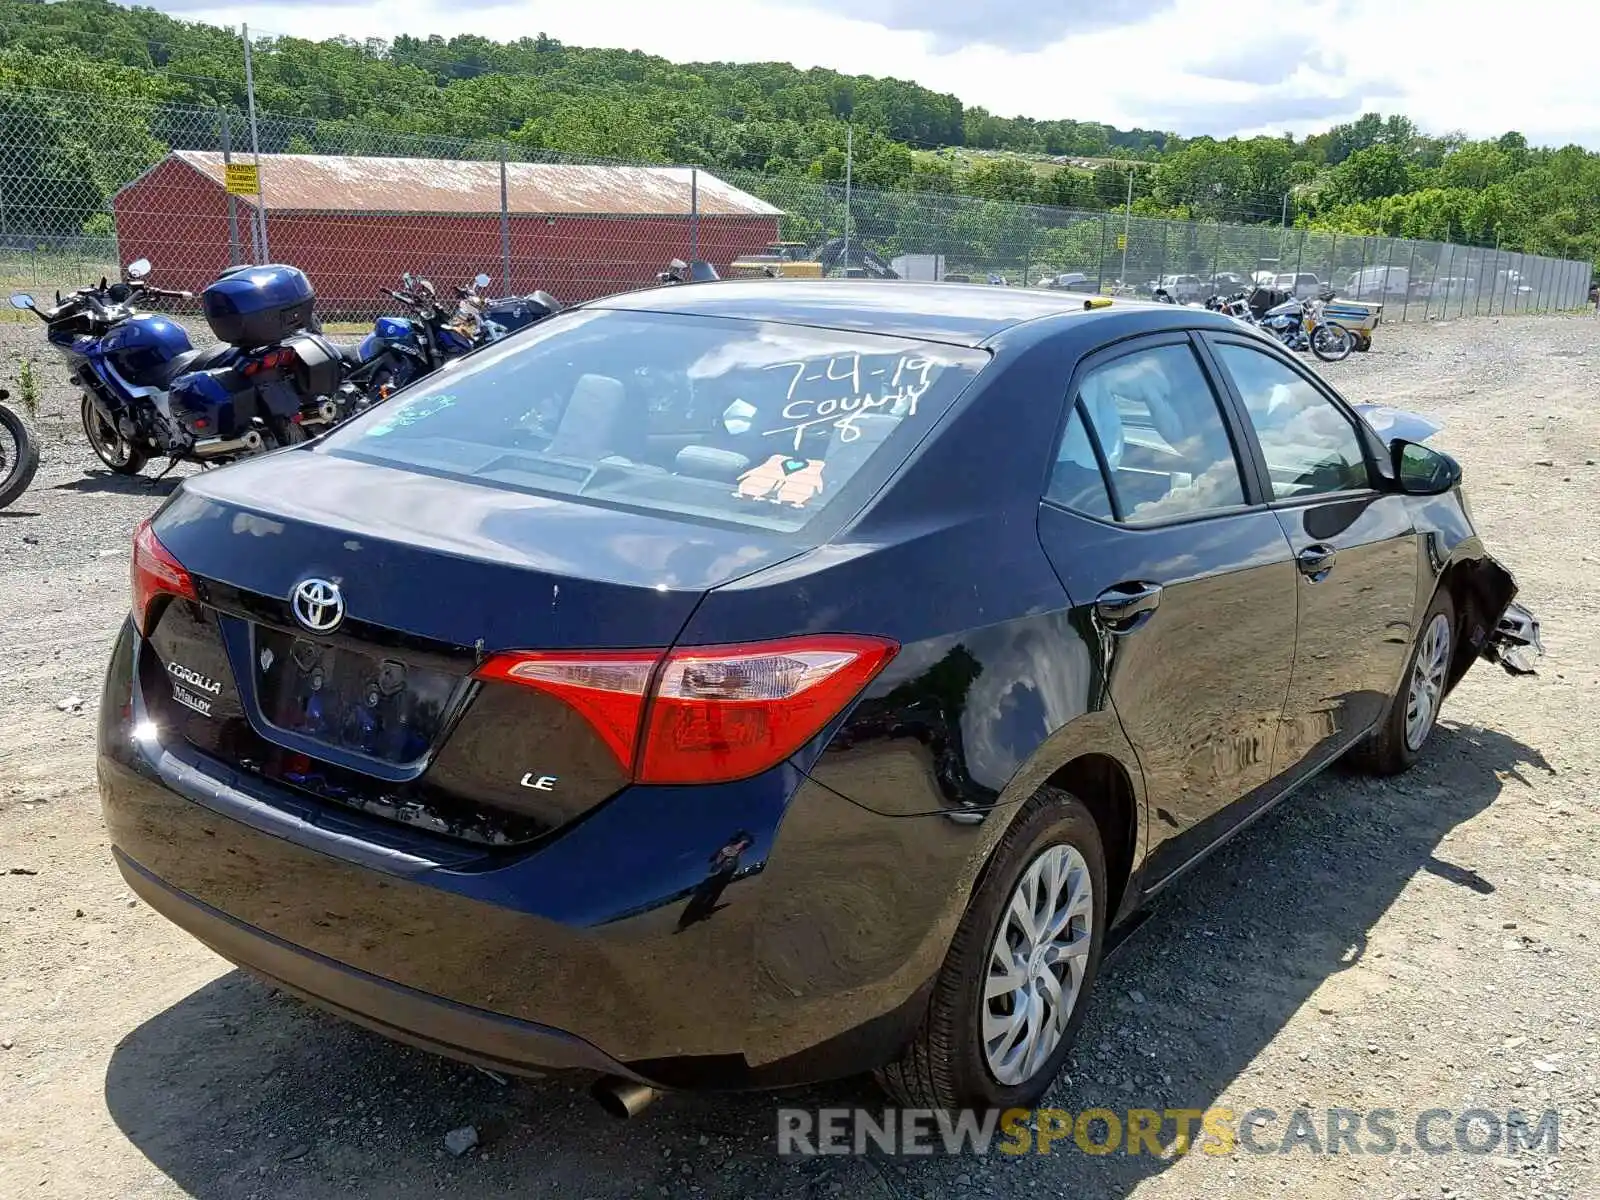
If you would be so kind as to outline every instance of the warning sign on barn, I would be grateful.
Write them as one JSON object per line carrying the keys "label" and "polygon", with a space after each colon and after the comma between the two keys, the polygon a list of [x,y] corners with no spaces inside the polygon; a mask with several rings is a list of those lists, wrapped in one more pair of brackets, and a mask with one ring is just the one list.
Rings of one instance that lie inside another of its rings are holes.
{"label": "warning sign on barn", "polygon": [[228,193],[236,195],[259,195],[259,167],[254,164],[228,163],[225,167],[225,186]]}

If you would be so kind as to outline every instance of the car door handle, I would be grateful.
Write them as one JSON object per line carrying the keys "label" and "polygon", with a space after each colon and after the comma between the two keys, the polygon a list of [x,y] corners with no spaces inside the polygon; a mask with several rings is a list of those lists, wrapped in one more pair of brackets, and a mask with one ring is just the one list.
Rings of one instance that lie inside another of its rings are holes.
{"label": "car door handle", "polygon": [[1319,581],[1326,577],[1335,565],[1337,553],[1333,546],[1318,543],[1305,547],[1296,555],[1296,562],[1300,572],[1313,582]]}
{"label": "car door handle", "polygon": [[1095,615],[1108,631],[1114,634],[1124,634],[1134,631],[1150,617],[1158,607],[1162,590],[1161,585],[1135,582],[1115,585],[1100,594],[1095,603]]}

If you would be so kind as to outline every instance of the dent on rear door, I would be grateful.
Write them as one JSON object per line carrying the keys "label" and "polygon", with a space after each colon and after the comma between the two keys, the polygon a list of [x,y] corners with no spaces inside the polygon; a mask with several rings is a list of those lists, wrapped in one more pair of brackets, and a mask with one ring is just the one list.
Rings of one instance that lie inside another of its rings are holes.
{"label": "dent on rear door", "polygon": [[1278,741],[1277,774],[1316,764],[1382,718],[1409,656],[1415,619],[1419,550],[1409,512],[1398,494],[1371,494],[1342,497],[1279,511],[1277,515],[1296,555],[1314,546],[1332,546],[1336,556],[1324,572],[1298,573],[1299,621],[1294,670]]}

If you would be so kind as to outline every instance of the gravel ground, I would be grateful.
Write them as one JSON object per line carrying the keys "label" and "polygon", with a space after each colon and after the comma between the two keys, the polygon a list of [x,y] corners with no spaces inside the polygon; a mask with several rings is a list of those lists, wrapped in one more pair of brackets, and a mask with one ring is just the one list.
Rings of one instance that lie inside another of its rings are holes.
{"label": "gravel ground", "polygon": [[[1090,1157],[1063,1143],[1051,1156],[777,1158],[775,1108],[881,1104],[871,1085],[858,1081],[776,1097],[667,1097],[630,1124],[611,1123],[568,1081],[501,1081],[350,1028],[252,982],[131,899],[109,861],[94,788],[91,729],[103,659],[126,604],[127,540],[173,482],[120,481],[97,471],[76,427],[75,402],[44,365],[45,462],[34,489],[0,518],[0,1196],[88,1197],[763,1196],[1384,1197],[1600,1197],[1600,1073],[1595,996],[1600,987],[1600,825],[1595,570],[1600,557],[1600,321],[1560,317],[1476,319],[1382,330],[1375,351],[1323,369],[1350,397],[1411,407],[1447,423],[1437,442],[1463,460],[1484,539],[1518,575],[1524,598],[1543,617],[1549,655],[1538,678],[1520,681],[1480,665],[1456,693],[1425,762],[1400,781],[1328,775],[1249,830],[1184,882],[1107,968],[1053,1104],[1063,1108],[1269,1108],[1280,1114],[1254,1140],[1277,1148],[1299,1107],[1323,1130],[1325,1108],[1393,1109],[1402,1144],[1422,1110],[1559,1111],[1559,1152],[1499,1147],[1487,1154],[1314,1154],[1301,1138],[1288,1153]],[[0,362],[40,350],[37,329],[0,324]],[[445,1135],[470,1124],[479,1146],[454,1158]]]}

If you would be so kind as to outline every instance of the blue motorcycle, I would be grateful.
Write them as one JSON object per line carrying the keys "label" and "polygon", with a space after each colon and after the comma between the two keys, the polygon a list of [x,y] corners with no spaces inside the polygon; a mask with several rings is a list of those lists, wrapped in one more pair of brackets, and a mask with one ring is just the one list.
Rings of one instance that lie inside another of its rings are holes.
{"label": "blue motorcycle", "polygon": [[486,299],[482,292],[492,281],[481,272],[470,286],[457,287],[454,306],[441,301],[431,281],[406,273],[402,278],[402,290],[384,289],[384,293],[409,308],[411,316],[382,316],[357,348],[360,363],[350,374],[345,385],[372,399],[380,399],[443,366],[448,361],[533,324],[560,310],[560,303],[545,291],[497,300]]}
{"label": "blue motorcycle", "polygon": [[224,273],[200,295],[202,309],[219,345],[195,350],[185,327],[164,314],[139,310],[140,303],[158,298],[193,300],[193,294],[149,285],[150,263],[142,258],[127,267],[128,281],[78,289],[44,310],[26,293],[11,297],[13,307],[35,313],[46,323],[48,342],[66,358],[73,381],[82,389],[81,420],[92,450],[108,468],[121,475],[137,475],[153,455],[211,465],[296,442],[351,415],[355,402],[340,393],[340,379],[360,362],[356,348],[339,346],[315,331],[314,293],[308,279],[296,268],[280,265],[236,267]]}

